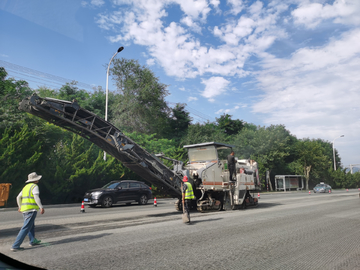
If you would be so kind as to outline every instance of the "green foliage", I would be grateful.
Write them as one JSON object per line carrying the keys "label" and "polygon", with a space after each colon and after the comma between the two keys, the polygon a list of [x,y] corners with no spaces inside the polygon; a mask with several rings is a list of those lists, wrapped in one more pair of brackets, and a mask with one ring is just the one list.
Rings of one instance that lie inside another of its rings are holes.
{"label": "green foliage", "polygon": [[11,78],[7,80],[7,74],[6,70],[2,67],[0,67],[0,132],[3,132],[5,128],[15,127],[19,127],[24,124],[21,122],[27,119],[27,114],[22,112],[17,109],[18,103],[25,97],[31,95],[31,90],[29,87],[27,82],[23,81],[17,81]]}
{"label": "green foliage", "polygon": [[113,118],[111,120],[116,126],[125,131],[134,132],[134,131],[148,134],[152,134],[156,133],[158,137],[163,137],[167,132],[168,115],[171,113],[165,101],[165,97],[169,94],[166,85],[159,82],[159,79],[154,75],[152,71],[145,67],[140,65],[138,61],[123,59],[114,59],[113,64],[112,73],[115,78],[117,86],[119,91],[119,95],[115,95],[115,103],[111,106]]}
{"label": "green foliage", "polygon": [[226,134],[230,136],[232,135],[236,135],[237,134],[243,129],[244,125],[242,121],[237,119],[233,120],[231,118],[232,116],[228,114],[222,114],[220,118],[216,118],[216,120],[220,129],[221,130]]}
{"label": "green foliage", "polygon": [[70,82],[72,83],[67,83],[59,89],[59,91],[57,95],[58,97],[58,99],[70,101],[77,100],[80,106],[83,106],[83,102],[81,102],[89,99],[89,93],[82,89],[78,89],[77,85],[76,87],[77,82],[75,81]]}
{"label": "green foliage", "polygon": [[309,189],[309,181],[311,175],[315,179],[321,180],[321,172],[327,171],[331,163],[331,157],[325,155],[325,150],[322,143],[317,140],[304,139],[296,141],[295,147],[297,167],[299,170],[301,167],[301,171],[297,171],[297,173],[304,175],[306,179],[306,189]]}
{"label": "green foliage", "polygon": [[171,109],[172,113],[169,118],[168,123],[168,127],[166,131],[167,135],[168,138],[173,139],[178,143],[181,139],[186,133],[188,129],[188,128],[191,124],[192,119],[189,115],[189,114],[190,113],[185,110],[185,104],[177,103],[175,107]]}
{"label": "green foliage", "polygon": [[42,155],[41,143],[38,139],[34,131],[30,131],[27,125],[25,125],[19,130],[7,129],[1,134],[0,145],[0,183],[12,183],[12,188],[10,192],[10,198],[16,196],[23,186],[27,179],[27,175],[38,168],[40,168],[39,160]]}
{"label": "green foliage", "polygon": [[[187,153],[183,145],[211,142],[227,143],[235,146],[234,150],[238,158],[253,159],[258,162],[260,176],[264,184],[265,173],[269,170],[272,180],[276,174],[298,174],[306,176],[306,184],[316,184],[321,181],[329,183],[333,188],[354,188],[360,186],[360,172],[355,174],[347,173],[340,167],[341,161],[336,151],[337,172],[333,170],[332,147],[331,143],[323,140],[297,139],[282,125],[272,125],[268,127],[262,127],[236,119],[231,119],[232,115],[224,114],[214,122],[201,123],[191,123],[191,118],[184,105],[179,103],[171,109],[166,105],[165,98],[168,94],[167,88],[147,67],[141,66],[136,60],[115,59],[112,72],[117,82],[118,92],[110,92],[108,118],[139,145],[143,147],[151,154],[163,153],[166,157],[187,162]],[[41,198],[45,204],[58,203],[80,202],[86,190],[100,187],[115,179],[131,179],[145,181],[107,154],[107,161],[103,161],[103,151],[85,139],[34,116],[22,112],[17,109],[19,101],[25,97],[31,95],[31,90],[26,82],[7,78],[7,74],[4,68],[0,68],[0,165],[1,169],[0,182],[13,183],[8,203],[9,207],[15,205],[15,197],[22,188],[29,172],[35,171],[44,176],[40,182]],[[91,92],[79,89],[74,81],[58,89],[50,89],[42,87],[36,90],[39,96],[56,98],[70,101],[76,99],[80,106],[104,118],[105,112],[105,92],[100,87]],[[164,196],[161,190],[153,187],[153,196]],[[164,164],[171,168],[173,162],[163,159]]]}
{"label": "green foliage", "polygon": [[121,163],[116,160],[108,154],[107,161],[103,161],[103,151],[78,135],[73,134],[70,140],[60,140],[57,144],[53,146],[53,150],[44,162],[47,168],[48,168],[44,174],[44,181],[42,181],[46,189],[45,199],[50,200],[55,203],[80,202],[86,190],[100,187],[115,179],[119,179],[125,175],[126,171]]}
{"label": "green foliage", "polygon": [[227,136],[223,131],[219,129],[217,125],[214,123],[207,122],[206,124],[198,124],[200,123],[193,124],[189,126],[186,135],[182,138],[181,143],[181,145],[187,145],[208,142],[220,142],[225,143],[229,140]]}
{"label": "green foliage", "polygon": [[[178,160],[184,161],[185,155],[186,153],[183,148],[177,147],[175,142],[172,140],[164,139],[160,139],[156,138],[156,134],[148,135],[136,132],[133,132],[126,135],[137,143],[137,144],[145,149],[150,153],[155,155],[156,154],[163,153],[167,157]],[[163,160],[164,164],[169,167],[172,167],[172,162],[167,160]]]}
{"label": "green foliage", "polygon": [[268,169],[273,175],[278,174],[283,174],[286,170],[286,160],[290,153],[291,146],[295,139],[283,125],[272,125],[268,127],[257,127],[257,130],[245,128],[239,133],[233,137],[230,143],[236,146],[234,150],[236,154],[239,158],[256,160],[258,162],[259,170],[259,175],[263,180]]}

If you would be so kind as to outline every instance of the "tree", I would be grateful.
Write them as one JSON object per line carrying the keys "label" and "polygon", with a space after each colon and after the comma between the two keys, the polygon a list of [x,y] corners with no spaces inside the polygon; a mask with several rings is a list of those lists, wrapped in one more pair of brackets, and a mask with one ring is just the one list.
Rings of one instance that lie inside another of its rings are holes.
{"label": "tree", "polygon": [[315,177],[319,177],[320,172],[329,168],[329,157],[325,156],[324,149],[319,141],[307,139],[303,139],[296,142],[295,148],[296,154],[296,159],[292,165],[293,168],[296,169],[296,173],[304,175],[306,180],[306,189],[309,189],[310,172]]}
{"label": "tree", "polygon": [[43,173],[43,178],[47,180],[42,182],[45,190],[44,201],[55,203],[60,203],[79,202],[87,190],[100,187],[112,180],[119,179],[123,176],[129,177],[129,170],[124,167],[119,161],[110,156],[108,157],[106,163],[103,159],[103,151],[90,142],[76,134],[72,134],[70,138],[68,137],[58,141],[53,147],[52,152],[43,159],[42,163],[46,169]]}
{"label": "tree", "polygon": [[77,81],[72,81],[71,83],[67,83],[60,88],[57,94],[58,99],[70,101],[77,100],[80,106],[83,106],[83,101],[88,100],[90,96],[88,92],[87,91],[83,89],[79,89],[76,85],[77,85]]}
{"label": "tree", "polygon": [[0,183],[12,183],[12,188],[10,192],[10,198],[16,196],[24,185],[27,175],[41,166],[39,166],[39,160],[42,154],[41,147],[41,143],[38,139],[35,132],[30,130],[27,125],[23,125],[23,127],[19,130],[6,129],[2,135],[0,141]]}
{"label": "tree", "polygon": [[224,133],[230,136],[238,134],[242,129],[244,126],[243,122],[242,121],[238,119],[232,120],[231,118],[232,116],[228,114],[224,114],[219,117],[221,118],[216,118],[216,120],[221,131],[222,129]]}
{"label": "tree", "polygon": [[112,106],[113,114],[112,122],[119,128],[128,132],[132,132],[136,131],[141,133],[152,134],[156,133],[158,137],[163,136],[166,132],[169,114],[170,116],[170,110],[165,101],[165,97],[169,94],[166,85],[159,82],[159,80],[149,68],[140,65],[137,60],[129,60],[122,58],[113,60],[112,74],[115,78],[119,94],[114,98],[116,99]]}
{"label": "tree", "polygon": [[17,81],[11,78],[9,79],[6,78],[8,74],[4,68],[0,66],[0,132],[6,128],[23,125],[22,120],[27,119],[28,115],[25,113],[18,110],[18,104],[21,100],[27,96],[31,95],[31,90],[27,82],[21,80]]}
{"label": "tree", "polygon": [[[268,127],[257,127],[256,130],[244,128],[241,132],[230,141],[230,143],[236,146],[235,151],[236,155],[242,158],[255,160],[259,166],[259,175],[264,178],[267,170],[268,171],[273,174],[280,174],[286,172],[286,159],[290,154],[291,146],[295,139],[283,125],[272,125]],[[272,191],[272,186],[270,183],[270,188]]]}
{"label": "tree", "polygon": [[175,141],[179,142],[181,139],[186,133],[191,123],[192,119],[189,115],[189,114],[190,113],[185,110],[185,106],[186,104],[177,103],[175,107],[171,109],[172,112],[169,118],[168,131],[167,137],[170,139],[174,139]]}
{"label": "tree", "polygon": [[228,139],[228,136],[223,132],[219,129],[215,123],[208,122],[204,124],[202,124],[198,123],[190,125],[188,128],[186,135],[182,138],[181,143],[181,145],[187,145],[208,142],[215,142],[226,143]]}

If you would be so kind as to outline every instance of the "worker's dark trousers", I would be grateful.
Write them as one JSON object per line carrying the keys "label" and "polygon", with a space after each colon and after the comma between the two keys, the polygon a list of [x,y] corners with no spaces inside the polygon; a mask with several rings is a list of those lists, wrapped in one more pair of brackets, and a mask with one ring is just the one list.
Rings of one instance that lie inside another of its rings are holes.
{"label": "worker's dark trousers", "polygon": [[234,173],[236,178],[236,173],[235,166],[229,166],[230,180],[231,181],[233,181],[233,174],[234,176]]}
{"label": "worker's dark trousers", "polygon": [[189,221],[190,223],[190,214],[191,204],[191,200],[189,199],[185,199],[184,201],[185,211],[187,215]]}

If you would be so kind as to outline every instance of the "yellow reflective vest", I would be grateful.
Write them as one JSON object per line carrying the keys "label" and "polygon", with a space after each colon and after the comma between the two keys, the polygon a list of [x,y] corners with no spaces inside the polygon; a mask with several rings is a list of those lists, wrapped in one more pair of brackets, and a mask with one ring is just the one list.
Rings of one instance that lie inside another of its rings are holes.
{"label": "yellow reflective vest", "polygon": [[186,188],[184,199],[194,199],[195,197],[193,191],[192,185],[189,182],[185,182],[183,183],[187,186],[187,190]]}
{"label": "yellow reflective vest", "polygon": [[37,185],[32,183],[28,183],[22,190],[22,198],[20,211],[23,212],[33,210],[38,210],[39,208],[35,201],[34,196],[32,192],[33,190]]}

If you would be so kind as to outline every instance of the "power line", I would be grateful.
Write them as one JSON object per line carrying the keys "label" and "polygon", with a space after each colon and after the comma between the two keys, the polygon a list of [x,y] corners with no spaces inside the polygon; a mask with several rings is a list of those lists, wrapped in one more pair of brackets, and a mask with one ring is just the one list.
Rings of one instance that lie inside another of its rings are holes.
{"label": "power line", "polygon": [[[4,67],[8,73],[10,75],[16,79],[43,85],[50,88],[55,88],[60,87],[67,83],[70,83],[77,80],[72,79],[68,79],[58,76],[43,72],[33,69],[11,63],[6,61],[0,60],[0,66]],[[201,112],[187,105],[186,104],[186,108],[190,115],[196,122],[205,123],[211,119],[212,117]],[[94,89],[95,85],[91,85],[86,83],[77,81],[77,86],[90,90]],[[178,103],[168,102],[168,104],[175,105]]]}
{"label": "power line", "polygon": [[[198,120],[198,122],[204,123],[208,121],[210,121],[211,117],[196,110],[196,109],[189,107],[191,106],[186,105],[186,110],[190,112],[191,117]],[[173,102],[168,102],[168,104],[174,105],[178,104]]]}
{"label": "power line", "polygon": [[[70,82],[75,81],[77,80],[72,79],[68,79],[58,76],[36,70],[22,66],[11,63],[6,61],[0,60],[0,65],[4,67],[5,67],[9,74],[13,73],[20,74],[16,77],[26,80],[23,76],[37,79],[38,80],[43,81],[47,83],[54,84],[63,85],[67,83],[72,83]],[[86,89],[93,90],[93,89],[95,85],[91,85],[86,83],[77,81],[77,85],[79,87],[85,88]]]}

